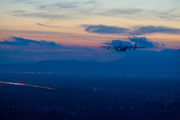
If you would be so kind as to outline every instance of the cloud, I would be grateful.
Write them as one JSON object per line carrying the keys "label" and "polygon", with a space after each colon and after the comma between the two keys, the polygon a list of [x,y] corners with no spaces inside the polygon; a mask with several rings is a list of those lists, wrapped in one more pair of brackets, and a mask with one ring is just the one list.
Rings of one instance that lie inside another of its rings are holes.
{"label": "cloud", "polygon": [[70,18],[66,15],[61,14],[57,14],[46,12],[42,12],[32,13],[21,10],[15,10],[17,11],[13,11],[12,14],[14,16],[30,17],[37,18],[52,19],[65,19]]}
{"label": "cloud", "polygon": [[43,3],[39,5],[38,9],[43,10],[54,11],[59,12],[63,13],[61,12],[69,13],[70,16],[70,14],[73,15],[75,14],[78,15],[76,14],[81,15],[86,15],[87,17],[87,14],[90,15],[90,13],[100,7],[97,6],[97,2],[96,1],[92,1],[90,0],[88,1],[84,1],[68,2],[70,1],[62,2],[57,2],[50,4]]}
{"label": "cloud", "polygon": [[[37,12],[32,12],[21,10],[16,10],[12,12],[11,13],[12,16],[23,17],[40,18],[53,20],[66,19],[76,19],[89,16],[92,14],[94,14],[93,11],[94,11],[98,8],[95,1],[87,1],[79,2],[81,1],[71,2],[68,1],[64,2],[52,2],[50,3],[42,2],[39,1],[34,4],[31,5],[36,6]],[[23,0],[18,2],[22,2],[26,4],[28,3],[26,2],[30,2],[34,3],[31,1],[25,1]]]}
{"label": "cloud", "polygon": [[148,34],[155,33],[160,33],[175,34],[180,34],[180,29],[172,28],[161,26],[142,26],[144,27],[140,27],[136,29],[136,30],[131,33],[131,34],[136,35]]}
{"label": "cloud", "polygon": [[65,3],[62,2],[60,3],[50,4],[42,5],[38,8],[41,9],[68,9],[77,8],[78,6],[78,2],[71,2],[67,3],[69,2],[63,2]]}
{"label": "cloud", "polygon": [[94,0],[89,0],[84,3],[86,4],[93,4],[97,2]]}
{"label": "cloud", "polygon": [[133,42],[137,42],[138,46],[142,46],[148,48],[159,48],[165,46],[165,44],[163,43],[156,42],[150,41],[145,37],[129,37],[129,39],[130,41],[115,40],[113,40],[110,42],[105,42],[104,44],[108,45],[117,46],[118,46],[121,41],[121,45],[126,46],[133,46],[135,45],[131,43]]}
{"label": "cloud", "polygon": [[45,25],[47,24],[36,23],[37,25],[47,27],[55,28],[59,28],[59,26]]}
{"label": "cloud", "polygon": [[54,46],[58,45],[54,42],[50,42],[43,40],[42,41],[38,41],[27,39],[16,37],[10,37],[14,40],[12,41],[7,41],[7,40],[0,42],[0,44],[10,45],[15,46],[28,46],[32,44],[34,44],[42,46]]}
{"label": "cloud", "polygon": [[9,0],[13,3],[22,3],[26,5],[32,5],[30,4],[35,5],[36,5],[40,3],[39,1],[35,0]]}
{"label": "cloud", "polygon": [[90,33],[107,34],[119,34],[134,35],[138,35],[151,34],[155,33],[172,34],[180,34],[180,29],[172,28],[161,26],[146,26],[138,27],[130,28],[126,28],[114,26],[98,25],[82,25],[85,29],[85,31]]}
{"label": "cloud", "polygon": [[156,16],[162,19],[173,20],[179,21],[180,19],[179,11],[179,7],[175,7],[168,10],[164,11],[155,11],[153,12],[157,15]]}
{"label": "cloud", "polygon": [[125,33],[129,30],[126,28],[124,28],[113,26],[97,25],[82,25],[85,29],[86,32],[94,33],[103,34],[120,34]]}
{"label": "cloud", "polygon": [[154,18],[158,19],[173,20],[179,21],[180,20],[180,16],[178,12],[179,7],[175,7],[177,8],[173,8],[168,10],[151,10],[139,8],[121,8],[107,9],[103,11],[99,12],[97,12],[98,15],[114,17],[121,17],[131,19],[141,20],[152,19],[154,20]]}
{"label": "cloud", "polygon": [[126,9],[115,8],[117,9],[111,9],[101,13],[99,13],[100,15],[109,16],[117,16],[121,15],[126,16],[135,15],[139,13],[145,11],[141,9],[137,9],[133,8],[132,10],[132,8]]}
{"label": "cloud", "polygon": [[158,42],[149,41],[146,37],[129,37],[129,40],[133,42],[137,42],[139,46],[143,46],[149,48],[157,48],[165,46],[165,45],[163,42],[162,44]]}
{"label": "cloud", "polygon": [[[145,9],[134,7],[133,6],[128,8],[118,7],[120,8],[106,8],[102,7],[105,5],[103,3],[96,0],[72,1],[52,1],[49,3],[43,1],[31,0],[10,0],[14,3],[22,3],[26,5],[32,5],[32,7],[36,6],[36,11],[39,11],[39,12],[36,13],[25,12],[29,15],[19,14],[18,15],[13,13],[14,16],[34,17],[41,17],[47,19],[53,19],[52,17],[51,14],[54,13],[58,13],[53,15],[54,16],[56,16],[54,19],[64,19],[73,18],[77,18],[81,17],[86,18],[93,15],[98,16],[96,15],[100,16],[117,17],[117,18],[121,17],[131,19],[137,19],[135,20],[144,19],[142,20],[149,19],[153,19],[154,21],[154,18],[159,19],[174,20],[179,21],[180,15],[179,17],[178,10],[179,9],[178,7],[173,9],[167,10],[160,10],[162,11],[157,10],[153,10]],[[61,16],[57,17],[59,14]],[[39,14],[43,14],[42,16]],[[40,12],[41,11],[43,11],[45,12]]]}
{"label": "cloud", "polygon": [[[74,60],[88,60],[86,61],[92,60],[97,61],[101,61],[105,62],[106,61],[110,61],[115,60],[120,58],[121,56],[113,54],[109,51],[107,51],[104,49],[97,47],[92,47],[72,46],[67,46],[59,44],[53,42],[43,41],[39,41],[28,39],[16,37],[12,37],[7,41],[0,42],[0,63],[6,63],[33,62],[41,61],[46,60],[69,60],[67,59]],[[110,57],[106,57],[107,54]]]}

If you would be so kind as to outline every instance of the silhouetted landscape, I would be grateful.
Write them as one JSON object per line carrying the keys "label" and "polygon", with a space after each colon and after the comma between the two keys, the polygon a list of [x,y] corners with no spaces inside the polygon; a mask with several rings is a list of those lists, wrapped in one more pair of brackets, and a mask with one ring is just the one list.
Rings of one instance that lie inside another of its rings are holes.
{"label": "silhouetted landscape", "polygon": [[[138,64],[131,63],[135,68],[128,71],[128,68],[121,61],[121,65],[118,61],[109,63],[70,61],[44,61],[40,62],[27,64],[9,64],[1,65],[0,80],[8,83],[1,83],[0,86],[0,118],[3,120],[10,119],[27,120],[36,119],[40,120],[49,119],[74,120],[111,120],[109,119],[118,120],[172,120],[180,120],[180,90],[179,71],[171,71],[171,68],[168,72],[168,76],[164,71],[157,73],[158,71],[155,66],[151,66],[147,69],[142,66],[138,67]],[[147,70],[149,69],[155,69],[154,73]],[[175,64],[171,63],[171,67],[175,67]],[[23,83],[26,85],[19,85],[16,83]],[[37,85],[35,86],[25,86],[28,85]],[[160,63],[158,67],[162,67]]]}

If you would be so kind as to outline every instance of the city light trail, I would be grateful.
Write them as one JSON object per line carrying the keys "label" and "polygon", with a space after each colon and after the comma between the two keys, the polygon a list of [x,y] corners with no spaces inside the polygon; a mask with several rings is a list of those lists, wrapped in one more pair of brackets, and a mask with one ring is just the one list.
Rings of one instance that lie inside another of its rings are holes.
{"label": "city light trail", "polygon": [[56,90],[54,88],[46,87],[34,85],[27,84],[21,83],[8,82],[0,81],[0,83],[4,84],[15,85],[22,86],[26,86],[38,88],[46,89],[51,90]]}

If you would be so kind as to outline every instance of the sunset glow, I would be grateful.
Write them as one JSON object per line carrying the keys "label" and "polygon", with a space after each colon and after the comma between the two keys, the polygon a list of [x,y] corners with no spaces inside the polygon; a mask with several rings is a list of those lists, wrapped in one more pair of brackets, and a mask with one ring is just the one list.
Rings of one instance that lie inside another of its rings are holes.
{"label": "sunset glow", "polygon": [[[69,46],[68,52],[74,50],[73,46],[86,47],[90,49],[94,49],[94,46],[100,53],[100,46],[104,45],[104,43],[113,41],[114,40],[119,40],[133,43],[129,39],[129,37],[146,37],[148,42],[157,43],[162,46],[149,49],[158,51],[166,49],[180,49],[180,6],[179,8],[180,2],[179,0],[151,0],[146,1],[138,0],[114,0],[110,1],[106,0],[67,0],[69,1],[61,0],[47,0],[43,1],[39,0],[2,0],[0,6],[0,48],[10,48],[5,41],[11,42],[13,37],[21,38],[30,40],[39,41],[56,42],[54,43],[59,44],[62,46]],[[2,53],[4,51],[8,51],[8,49],[1,49]],[[77,51],[77,56],[85,56],[78,53]],[[32,48],[31,51],[37,51]],[[24,52],[24,48],[20,50]],[[138,44],[143,46],[143,44]]]}

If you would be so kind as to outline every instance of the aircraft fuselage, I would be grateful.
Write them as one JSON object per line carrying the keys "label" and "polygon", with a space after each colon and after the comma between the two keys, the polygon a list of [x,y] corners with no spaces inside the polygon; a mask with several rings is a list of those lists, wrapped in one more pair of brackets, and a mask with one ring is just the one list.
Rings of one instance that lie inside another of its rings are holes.
{"label": "aircraft fuselage", "polygon": [[121,47],[115,47],[115,50],[118,51],[126,51],[128,47],[123,46]]}

